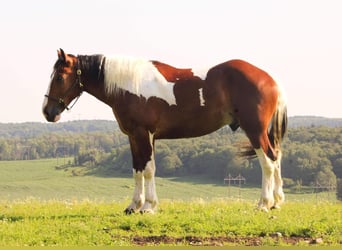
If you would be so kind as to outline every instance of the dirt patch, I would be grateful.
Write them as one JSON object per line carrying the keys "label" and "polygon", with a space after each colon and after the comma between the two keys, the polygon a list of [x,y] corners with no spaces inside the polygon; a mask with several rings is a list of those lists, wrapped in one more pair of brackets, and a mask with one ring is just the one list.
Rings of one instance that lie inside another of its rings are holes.
{"label": "dirt patch", "polygon": [[183,245],[206,246],[218,246],[231,245],[250,246],[273,245],[279,245],[277,244],[286,245],[296,245],[300,242],[304,242],[308,244],[316,244],[314,239],[302,237],[205,237],[187,236],[183,238],[181,237],[159,236],[136,236],[130,239],[133,244],[141,246],[156,245],[164,244],[171,245]]}

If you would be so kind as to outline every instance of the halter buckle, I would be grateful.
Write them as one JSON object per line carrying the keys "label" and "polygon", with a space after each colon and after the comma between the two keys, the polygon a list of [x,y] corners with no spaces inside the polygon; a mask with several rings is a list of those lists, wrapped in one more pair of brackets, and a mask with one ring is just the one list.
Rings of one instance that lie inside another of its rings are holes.
{"label": "halter buckle", "polygon": [[79,76],[81,76],[82,72],[80,69],[77,69],[76,74]]}

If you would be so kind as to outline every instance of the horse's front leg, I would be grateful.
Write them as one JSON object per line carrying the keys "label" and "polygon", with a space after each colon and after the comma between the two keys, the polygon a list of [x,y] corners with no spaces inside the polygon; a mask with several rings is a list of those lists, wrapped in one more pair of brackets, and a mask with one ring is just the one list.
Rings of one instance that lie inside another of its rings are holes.
{"label": "horse's front leg", "polygon": [[[154,141],[153,134],[143,129],[139,129],[135,129],[134,134],[129,136],[129,138],[131,149],[133,161],[133,176],[135,180],[135,188],[132,201],[130,205],[126,208],[125,213],[129,214],[135,212],[139,211],[143,213],[147,212],[153,214],[157,206],[158,201],[155,189],[155,182],[154,178],[155,172],[154,149]],[[146,187],[146,198],[145,195],[145,185]]]}
{"label": "horse's front leg", "polygon": [[140,208],[140,212],[145,213],[154,213],[157,207],[158,200],[156,192],[155,183],[155,163],[153,149],[152,152],[151,161],[148,162],[143,173],[144,173],[145,182],[146,188],[145,202],[141,209]]}
{"label": "horse's front leg", "polygon": [[145,202],[144,189],[144,177],[142,172],[141,171],[137,171],[133,169],[133,176],[135,183],[135,187],[131,204],[125,209],[125,213],[128,214],[134,213],[140,209],[144,203]]}

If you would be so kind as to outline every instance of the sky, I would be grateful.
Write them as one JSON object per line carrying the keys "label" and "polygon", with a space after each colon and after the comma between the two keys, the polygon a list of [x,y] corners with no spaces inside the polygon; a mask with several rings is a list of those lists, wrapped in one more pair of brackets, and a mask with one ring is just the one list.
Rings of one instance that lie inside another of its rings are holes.
{"label": "sky", "polygon": [[[29,0],[12,0],[1,3],[0,13],[0,88],[0,123],[37,122],[46,122],[41,112],[44,95],[48,87],[53,65],[57,59],[57,49],[62,48],[66,53],[86,55],[90,54],[125,55],[162,61],[177,67],[207,68],[228,60],[237,58],[245,60],[267,71],[283,88],[287,97],[289,116],[307,115],[342,118],[342,1],[338,0],[203,0],[196,1],[176,0],[101,0],[94,1],[79,0]],[[114,119],[111,108],[87,94],[83,94],[79,101],[72,110],[63,112],[61,121],[84,119]]]}

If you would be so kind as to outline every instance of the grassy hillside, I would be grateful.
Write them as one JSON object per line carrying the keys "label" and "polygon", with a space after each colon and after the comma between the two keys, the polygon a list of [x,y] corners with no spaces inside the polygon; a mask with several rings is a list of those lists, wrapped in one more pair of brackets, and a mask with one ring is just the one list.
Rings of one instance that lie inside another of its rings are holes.
{"label": "grassy hillside", "polygon": [[[126,176],[116,176],[114,172],[112,177],[99,177],[82,173],[82,168],[73,167],[66,169],[56,170],[57,159],[45,159],[43,160],[21,161],[0,161],[0,200],[20,200],[29,198],[33,198],[43,200],[82,200],[86,199],[108,201],[120,201],[130,199],[133,192],[134,184],[133,180],[130,175]],[[190,200],[196,198],[227,197],[227,187],[222,184],[215,183],[211,183],[202,179],[188,178],[157,178],[157,189],[160,199],[171,199]],[[254,197],[254,192],[259,191],[256,189],[249,189],[245,193],[247,199]],[[236,187],[231,187],[231,195],[238,194]]]}
{"label": "grassy hillside", "polygon": [[[123,211],[130,201],[133,190],[133,179],[129,176],[98,177],[93,175],[86,175],[82,168],[56,169],[57,159],[30,161],[0,161],[0,246],[99,246],[170,245],[263,245],[267,246],[278,245],[307,245],[311,244],[342,245],[341,204],[337,202],[334,195],[325,193],[316,194],[287,194],[287,201],[280,210],[272,210],[269,214],[255,210],[260,189],[251,187],[233,187],[229,189],[223,182],[217,183],[200,178],[156,178],[160,204],[158,211],[155,215],[144,214],[124,215]],[[238,201],[239,196],[243,199]]]}
{"label": "grassy hillside", "polygon": [[[65,169],[56,170],[56,165],[62,163],[60,158],[58,163],[56,159],[42,159],[44,160],[20,161],[0,161],[0,200],[5,201],[24,200],[32,198],[44,201],[53,200],[88,200],[109,202],[114,201],[124,201],[129,202],[134,188],[134,182],[130,175],[126,176],[114,174],[113,172],[111,177],[102,177],[91,175],[87,175],[82,168],[72,167]],[[172,177],[168,178],[156,178],[157,192],[160,200],[164,199],[188,201],[200,198],[205,200],[209,200],[217,198],[228,198],[235,199],[240,198],[245,200],[252,201],[256,203],[260,193],[260,187],[250,187],[246,185],[242,185],[241,189],[236,186],[229,187],[222,181],[217,182],[198,177]],[[288,201],[318,201],[323,200],[336,201],[335,194],[331,193],[324,193],[314,194],[309,191],[305,194],[296,194],[286,193],[286,197]]]}

